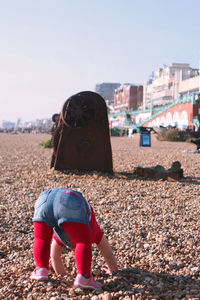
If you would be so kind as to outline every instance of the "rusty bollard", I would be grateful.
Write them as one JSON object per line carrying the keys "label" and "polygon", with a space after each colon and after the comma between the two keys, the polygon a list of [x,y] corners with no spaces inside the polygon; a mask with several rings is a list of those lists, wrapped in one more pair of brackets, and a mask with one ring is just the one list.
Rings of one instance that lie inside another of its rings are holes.
{"label": "rusty bollard", "polygon": [[107,108],[104,99],[99,94],[89,91],[85,91],[74,95],[67,99],[63,106],[60,116],[60,120],[53,137],[53,152],[51,166],[52,167],[57,170],[93,170],[112,173],[113,171],[112,156],[108,121]]}

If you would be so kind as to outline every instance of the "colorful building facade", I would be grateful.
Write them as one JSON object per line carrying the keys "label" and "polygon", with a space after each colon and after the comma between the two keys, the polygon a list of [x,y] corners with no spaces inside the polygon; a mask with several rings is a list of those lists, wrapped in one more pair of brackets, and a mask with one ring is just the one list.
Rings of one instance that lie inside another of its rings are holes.
{"label": "colorful building facade", "polygon": [[124,111],[122,110],[129,111],[138,110],[138,108],[142,105],[143,101],[143,86],[139,85],[129,85],[125,86],[122,86],[115,90],[114,97],[114,108],[115,112],[120,111]]}
{"label": "colorful building facade", "polygon": [[187,97],[172,104],[155,114],[152,114],[150,118],[141,124],[142,126],[147,127],[157,127],[162,126],[166,127],[170,126],[175,127],[181,129],[191,129],[196,130],[199,128],[200,124],[200,98],[196,98],[194,94],[193,96]]}

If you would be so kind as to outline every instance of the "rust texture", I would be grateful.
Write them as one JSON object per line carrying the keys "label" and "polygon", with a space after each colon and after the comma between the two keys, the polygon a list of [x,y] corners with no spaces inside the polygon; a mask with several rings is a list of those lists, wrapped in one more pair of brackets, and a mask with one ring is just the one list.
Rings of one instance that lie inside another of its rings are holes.
{"label": "rust texture", "polygon": [[107,108],[104,99],[99,94],[88,91],[81,92],[70,97],[64,104],[60,116],[59,124],[54,133],[53,138],[53,152],[51,166],[52,167],[57,170],[93,170],[112,173],[113,171],[112,156],[108,121]]}

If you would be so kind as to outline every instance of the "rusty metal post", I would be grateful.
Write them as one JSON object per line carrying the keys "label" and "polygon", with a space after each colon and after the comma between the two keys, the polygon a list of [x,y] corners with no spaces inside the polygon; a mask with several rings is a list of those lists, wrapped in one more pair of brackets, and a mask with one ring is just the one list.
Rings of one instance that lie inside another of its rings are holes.
{"label": "rusty metal post", "polygon": [[57,170],[93,170],[112,173],[113,169],[112,158],[112,153],[110,139],[107,109],[104,99],[99,94],[89,91],[85,91],[74,95],[65,102],[61,112],[60,121],[53,138],[53,143],[54,151],[52,156],[53,160],[50,166]]}

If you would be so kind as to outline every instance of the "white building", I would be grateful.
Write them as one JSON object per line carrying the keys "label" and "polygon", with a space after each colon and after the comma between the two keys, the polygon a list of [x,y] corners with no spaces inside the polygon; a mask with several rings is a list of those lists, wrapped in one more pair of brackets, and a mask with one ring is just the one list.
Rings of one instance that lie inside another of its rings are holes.
{"label": "white building", "polygon": [[169,66],[165,65],[156,72],[154,77],[151,78],[144,87],[143,108],[150,108],[152,104],[155,106],[161,106],[170,103],[174,102],[180,98],[179,91],[179,86],[180,82],[181,82],[198,75],[198,69],[192,69],[189,64],[173,63]]}
{"label": "white building", "polygon": [[185,95],[186,96],[194,94],[198,95],[200,92],[200,75],[193,77],[185,80],[179,83],[179,94],[182,99]]}

